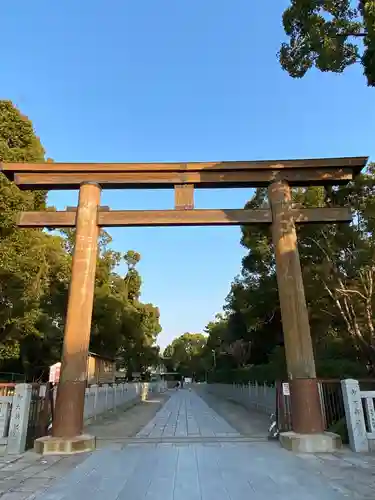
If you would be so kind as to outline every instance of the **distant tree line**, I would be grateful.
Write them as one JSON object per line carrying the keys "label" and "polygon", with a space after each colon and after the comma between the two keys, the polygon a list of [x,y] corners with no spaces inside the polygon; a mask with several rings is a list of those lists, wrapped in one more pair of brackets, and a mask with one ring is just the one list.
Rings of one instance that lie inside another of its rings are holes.
{"label": "distant tree line", "polygon": [[[47,203],[47,192],[21,191],[0,172],[0,372],[10,372],[25,373],[27,380],[35,380],[48,373],[48,366],[60,359],[61,353],[69,284],[72,254],[74,247],[74,230],[52,232],[36,229],[16,229],[14,216],[21,210],[53,210]],[[155,342],[160,330],[159,309],[151,304],[145,304],[140,301],[141,278],[136,268],[141,256],[133,250],[123,254],[112,249],[110,234],[101,230],[96,274],[94,306],[90,349],[99,354],[113,357],[130,372],[141,372],[160,358]],[[45,153],[29,119],[21,114],[10,101],[0,100],[0,162],[50,162],[53,169],[53,161],[45,159]],[[120,276],[115,270],[123,260],[129,268],[125,277]]]}
{"label": "distant tree line", "polygon": [[[366,171],[348,185],[326,190],[322,187],[299,188],[293,189],[294,202],[308,207],[341,206],[350,205],[353,211],[353,223],[329,224],[297,225],[298,243],[318,376],[327,378],[360,377],[375,376],[375,327],[374,323],[375,289],[375,170],[371,163]],[[231,381],[246,382],[252,379],[261,382],[273,381],[287,377],[280,308],[276,277],[275,263],[270,228],[263,225],[255,226],[242,228],[242,244],[248,251],[243,259],[241,273],[234,279],[224,305],[224,311],[205,327],[205,336],[186,334],[172,342],[165,351],[173,366],[189,374],[198,373],[200,378],[225,382]],[[264,208],[268,205],[266,189],[260,188],[246,205],[248,209]]]}
{"label": "distant tree line", "polygon": [[[375,169],[372,163],[366,171],[348,185],[328,190],[321,187],[300,188],[292,190],[294,201],[307,207],[340,206],[350,205],[353,211],[353,222],[349,224],[329,224],[297,225],[298,243],[316,360],[318,377],[375,376],[375,343],[374,316],[375,282]],[[235,278],[224,306],[224,313],[206,326],[207,341],[206,354],[215,351],[216,364],[215,378],[245,380],[252,378],[271,381],[286,377],[286,369],[281,318],[276,278],[275,263],[270,229],[264,226],[242,227],[242,244],[248,251],[242,262],[241,274]],[[250,209],[263,208],[268,204],[266,190],[260,187],[245,207]]]}

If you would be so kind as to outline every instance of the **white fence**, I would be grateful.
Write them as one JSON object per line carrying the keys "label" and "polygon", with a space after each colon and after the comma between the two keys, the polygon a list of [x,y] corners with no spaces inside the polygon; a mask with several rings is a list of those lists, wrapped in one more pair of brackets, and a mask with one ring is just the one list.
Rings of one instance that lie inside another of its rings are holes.
{"label": "white fence", "polygon": [[356,452],[364,452],[375,451],[375,411],[374,407],[375,391],[361,391],[358,380],[346,379],[341,382],[349,440],[350,448]]}
{"label": "white fence", "polygon": [[142,400],[146,400],[149,393],[162,392],[166,391],[166,383],[162,381],[159,382],[143,383],[129,383],[105,385],[100,386],[96,385],[92,385],[86,389],[85,397],[84,416],[85,421],[87,422],[106,412],[115,410],[118,406],[125,408],[133,405]]}
{"label": "white fence", "polygon": [[269,415],[275,412],[276,408],[276,387],[274,386],[260,385],[256,383],[252,384],[243,385],[229,384],[206,384],[205,387],[207,391],[219,397],[234,401],[248,409],[255,409],[261,412],[269,414]]}
{"label": "white fence", "polygon": [[[39,423],[40,413],[42,409],[45,395],[45,385],[29,384],[3,384],[0,399],[0,450],[5,451],[10,454],[18,454],[24,452],[27,447],[27,443],[32,446]],[[86,423],[109,411],[113,411],[117,408],[123,408],[130,407],[147,398],[149,393],[162,392],[166,391],[166,383],[162,381],[147,383],[129,383],[98,386],[91,386],[86,389],[85,397],[84,418]],[[56,390],[53,395],[56,396]]]}

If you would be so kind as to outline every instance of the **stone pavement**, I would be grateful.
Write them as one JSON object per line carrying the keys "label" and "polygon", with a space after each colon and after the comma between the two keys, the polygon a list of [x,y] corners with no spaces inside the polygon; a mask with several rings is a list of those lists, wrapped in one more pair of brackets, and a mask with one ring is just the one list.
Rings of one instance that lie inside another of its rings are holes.
{"label": "stone pavement", "polygon": [[[278,444],[259,438],[244,438],[196,394],[187,390],[173,392],[168,401],[152,420],[138,434],[136,439],[124,441],[121,449],[107,448],[94,453],[72,471],[42,494],[32,497],[38,500],[78,500],[82,498],[116,500],[225,500],[264,499],[313,500],[366,499],[374,498],[374,490],[369,478],[374,477],[372,457],[363,458],[348,453],[351,462],[344,457],[332,455],[318,456],[298,456],[280,448]],[[341,480],[344,474],[348,477],[345,485]],[[5,500],[22,498],[4,496]],[[362,481],[368,489],[361,489]]]}
{"label": "stone pavement", "polygon": [[64,457],[58,456],[41,457],[32,452],[27,452],[20,456],[5,456],[0,458],[0,500],[18,500],[33,499],[40,493],[44,491],[58,479],[66,475],[89,456],[85,454]]}
{"label": "stone pavement", "polygon": [[154,438],[164,440],[170,438],[182,438],[189,441],[189,438],[205,438],[240,437],[240,434],[233,429],[223,418],[209,408],[205,402],[193,392],[185,390],[180,390],[171,394],[173,395],[156,415],[136,436],[140,438]]}
{"label": "stone pavement", "polygon": [[[56,456],[42,457],[29,450],[24,454],[19,456],[9,455],[0,456],[0,500],[17,500],[34,499],[37,495],[45,490],[58,479],[64,477],[74,468],[88,458],[91,454],[84,454],[69,456]],[[152,394],[149,399],[123,412],[120,407],[115,413],[110,412],[103,418],[99,419],[86,427],[86,431],[95,435],[98,439],[97,444],[98,448],[107,447],[123,447],[123,439],[134,435],[148,423],[162,406],[168,398],[169,394]]]}
{"label": "stone pavement", "polygon": [[97,448],[104,448],[108,447],[121,449],[126,441],[130,438],[134,437],[149,422],[162,407],[169,398],[169,393],[155,394],[151,393],[146,401],[143,401],[136,405],[123,411],[109,412],[103,417],[86,426],[85,431],[90,434],[96,436],[97,443]]}

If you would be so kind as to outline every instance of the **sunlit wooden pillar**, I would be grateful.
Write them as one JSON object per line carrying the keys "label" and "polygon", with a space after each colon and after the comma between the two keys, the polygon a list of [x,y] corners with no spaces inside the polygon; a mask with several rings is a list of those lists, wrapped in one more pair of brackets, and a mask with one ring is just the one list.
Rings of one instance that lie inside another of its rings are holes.
{"label": "sunlit wooden pillar", "polygon": [[268,194],[273,217],[272,228],[272,235],[275,254],[277,278],[282,319],[288,376],[290,382],[292,409],[292,419],[293,431],[303,434],[310,434],[323,432],[323,426],[322,411],[320,402],[312,343],[297,242],[295,224],[292,216],[291,191],[287,182],[279,181],[271,184],[268,189]]}
{"label": "sunlit wooden pillar", "polygon": [[76,235],[66,321],[64,336],[63,352],[60,379],[58,386],[54,420],[52,430],[53,437],[66,438],[80,436],[83,431],[83,422],[84,404],[87,375],[87,362],[90,338],[93,303],[99,229],[97,222],[97,216],[100,199],[101,187],[95,183],[83,183],[80,188],[76,220]]}

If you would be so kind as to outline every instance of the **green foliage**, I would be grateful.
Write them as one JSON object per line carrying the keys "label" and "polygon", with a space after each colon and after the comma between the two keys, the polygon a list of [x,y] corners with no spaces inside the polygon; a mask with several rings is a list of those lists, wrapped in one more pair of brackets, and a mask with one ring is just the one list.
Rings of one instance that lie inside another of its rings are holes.
{"label": "green foliage", "polygon": [[[21,191],[0,173],[0,366],[3,371],[23,371],[29,380],[34,379],[47,370],[50,364],[60,359],[66,310],[72,255],[74,250],[75,230],[62,230],[59,236],[39,230],[18,230],[15,226],[15,215],[21,210],[46,210],[46,193]],[[158,350],[154,344],[160,329],[159,310],[150,304],[139,302],[141,279],[134,266],[140,261],[140,255],[131,249],[124,256],[110,248],[111,236],[101,230],[96,273],[91,341],[90,348],[97,353],[118,358],[119,363],[130,371],[142,371],[158,359]],[[11,101],[0,101],[0,162],[45,162],[43,148],[33,129],[31,122],[14,107]],[[124,279],[115,272],[123,257],[128,267],[128,274]]]}
{"label": "green foliage", "polygon": [[276,375],[268,365],[259,365],[248,368],[241,368],[229,370],[219,370],[208,373],[207,381],[210,383],[241,384],[239,385],[247,384],[251,382],[256,382],[259,384],[273,385],[277,378]]}
{"label": "green foliage", "polygon": [[[10,359],[19,357],[21,352],[21,343],[30,336],[41,335],[37,325],[44,319],[41,301],[49,286],[51,274],[59,278],[65,262],[59,258],[64,254],[59,239],[37,230],[15,230],[15,216],[17,211],[41,209],[45,206],[45,192],[32,193],[21,191],[1,173],[0,175],[0,337],[2,359]],[[44,161],[44,151],[39,139],[35,136],[31,122],[16,109],[10,101],[0,101],[0,161],[15,162],[27,161],[31,162]],[[52,321],[49,321],[45,328],[52,328]]]}
{"label": "green foliage", "polygon": [[375,86],[375,0],[358,0],[354,2],[350,0],[291,0],[289,8],[283,14],[283,24],[285,32],[289,38],[289,43],[283,43],[279,54],[279,58],[282,66],[292,77],[299,78],[304,76],[308,70],[314,66],[320,70],[341,73],[349,66],[357,62],[361,63],[369,86]]}
{"label": "green foliage", "polygon": [[140,253],[130,250],[124,254],[125,263],[127,264],[128,270],[127,274],[124,280],[128,299],[133,303],[138,301],[139,299],[142,282],[141,278],[138,272],[135,267],[141,259]]}
{"label": "green foliage", "polygon": [[192,377],[195,379],[204,379],[206,366],[205,365],[205,352],[207,339],[203,334],[199,334],[186,333],[173,340],[171,344],[167,346],[163,353],[163,357],[168,367],[171,371],[177,371],[182,375]]}
{"label": "green foliage", "polygon": [[129,250],[129,251],[125,253],[124,258],[129,270],[130,270],[134,269],[141,259],[141,257],[139,253],[132,250]]}
{"label": "green foliage", "polygon": [[[298,225],[298,243],[312,337],[316,358],[317,376],[324,378],[339,378],[348,377],[361,378],[375,375],[375,340],[374,317],[375,293],[374,285],[375,273],[375,173],[373,164],[353,182],[346,186],[326,191],[320,187],[293,190],[293,201],[307,207],[322,207],[328,205],[351,205],[354,215],[352,224],[328,224]],[[262,226],[242,227],[242,244],[249,252],[243,257],[241,275],[234,279],[224,307],[224,313],[206,326],[208,355],[209,363],[209,379],[231,382],[248,382],[253,380],[262,383],[286,378],[287,374],[283,341],[283,336],[272,241],[269,228]],[[246,206],[253,209],[267,206],[266,190],[258,189]],[[216,354],[214,365],[212,351]]]}

